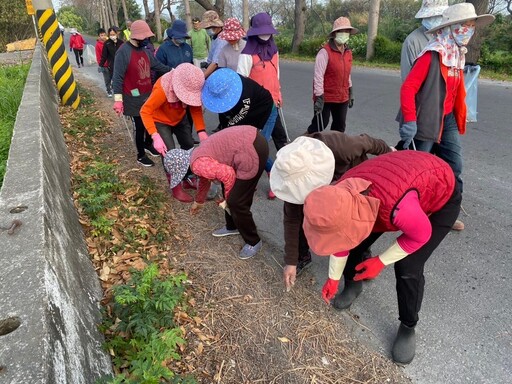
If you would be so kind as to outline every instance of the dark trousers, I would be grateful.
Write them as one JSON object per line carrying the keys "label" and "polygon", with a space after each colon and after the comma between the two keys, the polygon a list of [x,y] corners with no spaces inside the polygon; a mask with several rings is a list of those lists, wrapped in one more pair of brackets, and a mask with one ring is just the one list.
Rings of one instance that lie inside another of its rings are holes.
{"label": "dark trousers", "polygon": [[271,135],[276,149],[278,151],[287,144],[287,139],[285,130],[280,117],[279,113],[278,113],[275,124],[274,128]]}
{"label": "dark trousers", "polygon": [[[455,190],[448,202],[438,211],[430,215],[429,218],[432,228],[432,234],[428,242],[415,252],[394,264],[399,314],[399,320],[405,325],[411,327],[415,326],[418,321],[423,298],[425,281],[424,276],[424,265],[432,253],[450,231],[459,214],[462,197],[457,184]],[[355,273],[355,269],[356,265],[363,261],[363,254],[383,233],[372,233],[359,245],[350,251],[344,273],[345,280],[353,280]]]}
{"label": "dark trousers", "polygon": [[308,128],[308,133],[312,133],[321,131],[324,129],[326,129],[329,123],[330,115],[332,115],[332,122],[331,129],[336,131],[345,132],[346,124],[346,119],[348,108],[348,101],[343,103],[325,103],[322,111],[323,127],[319,127],[319,117],[315,115],[312,120],[311,124]]}
{"label": "dark trousers", "polygon": [[269,153],[268,144],[265,138],[259,132],[254,142],[254,147],[259,158],[259,163],[257,173],[252,179],[246,180],[236,179],[233,187],[227,200],[227,204],[230,210],[231,214],[225,213],[226,229],[237,229],[246,243],[252,246],[256,245],[260,240],[254,220],[250,209],[252,205],[255,191],[260,177],[263,172],[267,158]]}
{"label": "dark trousers", "polygon": [[107,93],[111,94],[112,92],[112,74],[111,70],[107,67],[103,67],[103,71],[102,73],[106,89]]}
{"label": "dark trousers", "polygon": [[83,54],[83,49],[77,49],[73,48],[73,50],[75,57],[77,65],[80,66],[80,65],[82,66],[84,65]]}
{"label": "dark trousers", "polygon": [[148,148],[152,146],[152,140],[151,135],[148,134],[146,130],[142,120],[140,116],[131,116],[133,122],[135,133],[135,143],[137,150],[137,158],[139,159],[145,156],[145,148]]}

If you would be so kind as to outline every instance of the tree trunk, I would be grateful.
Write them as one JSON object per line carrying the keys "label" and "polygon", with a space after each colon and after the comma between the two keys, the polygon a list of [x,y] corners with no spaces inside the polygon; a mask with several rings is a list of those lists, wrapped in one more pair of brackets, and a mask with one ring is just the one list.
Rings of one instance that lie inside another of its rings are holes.
{"label": "tree trunk", "polygon": [[[468,45],[468,51],[465,56],[467,64],[477,64],[480,57],[482,40],[481,29],[477,28],[475,32]],[[489,0],[469,0],[465,1],[474,5],[477,15],[487,13],[489,5]]]}
{"label": "tree trunk", "polygon": [[297,55],[299,51],[299,47],[302,42],[304,37],[305,27],[305,23],[306,1],[304,0],[295,0],[294,22],[295,24],[294,33],[292,41],[292,47],[291,52]]}
{"label": "tree trunk", "polygon": [[206,10],[213,10],[217,12],[222,19],[224,15],[224,0],[216,0],[214,5],[213,6],[209,0],[196,0],[197,5],[198,4]]}
{"label": "tree trunk", "polygon": [[111,0],[112,11],[113,15],[113,22],[115,26],[119,26],[118,13],[118,6],[116,0]]}
{"label": "tree trunk", "polygon": [[162,27],[160,17],[160,4],[159,0],[154,0],[154,16],[156,27],[156,35],[157,41],[161,41],[162,39]]}
{"label": "tree trunk", "polygon": [[124,20],[129,20],[129,17],[127,8],[126,4],[126,0],[121,0],[121,4],[122,4]]}
{"label": "tree trunk", "polygon": [[243,0],[243,20],[242,24],[245,30],[247,31],[249,27],[249,7],[248,0]]}
{"label": "tree trunk", "polygon": [[148,4],[148,0],[143,0],[143,5],[145,14],[145,18],[147,21],[150,15],[149,7]]}
{"label": "tree trunk", "polygon": [[114,23],[114,21],[112,11],[112,7],[111,0],[107,0],[105,6],[106,4],[105,8],[108,22],[110,26],[116,25]]}
{"label": "tree trunk", "polygon": [[374,57],[375,53],[375,48],[374,44],[376,36],[377,36],[379,19],[380,9],[380,0],[371,0],[368,23],[368,30],[367,45],[366,60],[370,60]]}
{"label": "tree trunk", "polygon": [[191,13],[189,0],[184,0],[185,14],[185,19],[187,27],[187,31],[188,29],[190,31],[192,28]]}

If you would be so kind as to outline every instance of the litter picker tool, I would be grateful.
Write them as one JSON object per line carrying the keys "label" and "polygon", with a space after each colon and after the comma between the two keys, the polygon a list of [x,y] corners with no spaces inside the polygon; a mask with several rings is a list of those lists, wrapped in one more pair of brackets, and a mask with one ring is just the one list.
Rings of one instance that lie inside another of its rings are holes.
{"label": "litter picker tool", "polygon": [[278,107],[279,114],[283,127],[284,128],[287,140],[287,143],[290,143],[291,141],[288,132],[285,120],[284,118],[284,114],[282,110],[282,107]]}

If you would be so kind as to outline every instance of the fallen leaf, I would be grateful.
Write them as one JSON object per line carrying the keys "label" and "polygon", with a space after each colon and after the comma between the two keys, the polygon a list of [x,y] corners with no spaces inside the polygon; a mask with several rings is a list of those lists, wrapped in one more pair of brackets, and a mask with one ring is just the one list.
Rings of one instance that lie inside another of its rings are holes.
{"label": "fallen leaf", "polygon": [[283,343],[287,343],[291,341],[291,340],[285,337],[278,337],[278,340],[282,342]]}

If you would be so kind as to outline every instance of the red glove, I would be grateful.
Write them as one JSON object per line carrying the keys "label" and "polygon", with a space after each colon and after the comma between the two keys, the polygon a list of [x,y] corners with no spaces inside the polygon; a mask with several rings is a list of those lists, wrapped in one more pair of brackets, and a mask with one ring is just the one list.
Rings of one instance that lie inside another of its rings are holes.
{"label": "red glove", "polygon": [[200,141],[201,142],[207,139],[208,137],[207,133],[204,131],[200,131],[202,132],[198,132],[198,137]]}
{"label": "red glove", "polygon": [[124,110],[123,102],[121,101],[115,101],[114,104],[113,108],[117,115],[120,116],[123,114]]}
{"label": "red glove", "polygon": [[361,273],[356,274],[353,281],[357,281],[376,278],[384,268],[386,266],[382,262],[378,256],[376,257],[372,257],[358,264],[355,268],[356,271]]}
{"label": "red glove", "polygon": [[339,280],[334,280],[330,278],[328,278],[322,289],[322,296],[324,300],[328,304],[330,304],[330,300],[333,299],[336,294],[338,290],[339,282]]}

